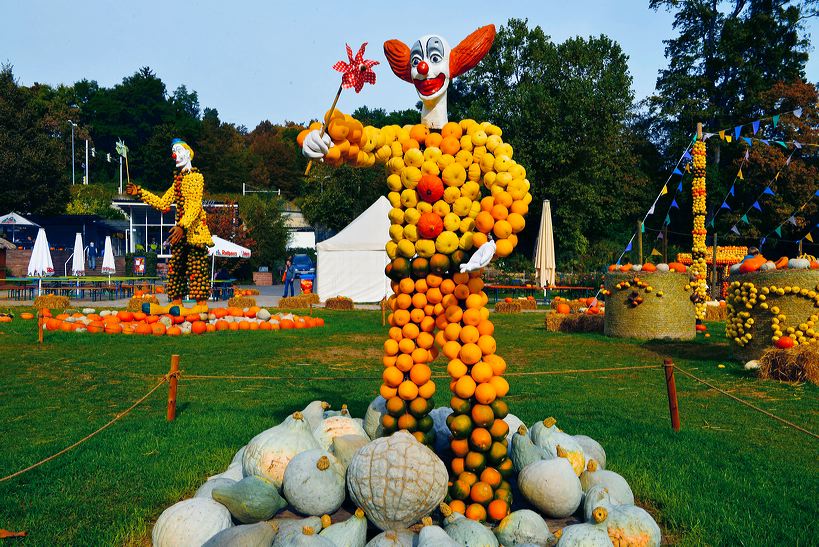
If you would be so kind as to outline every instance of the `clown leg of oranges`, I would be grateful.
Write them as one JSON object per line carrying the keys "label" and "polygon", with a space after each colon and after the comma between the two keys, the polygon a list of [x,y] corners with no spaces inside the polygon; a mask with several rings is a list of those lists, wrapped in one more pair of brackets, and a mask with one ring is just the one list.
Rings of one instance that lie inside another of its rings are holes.
{"label": "clown leg of oranges", "polygon": [[503,419],[509,412],[504,399],[510,388],[503,376],[507,364],[496,352],[496,343],[480,272],[443,275],[430,274],[416,279],[407,277],[393,283],[394,294],[388,302],[391,309],[389,337],[384,344],[382,396],[386,399],[387,412],[381,419],[386,435],[400,429],[408,430],[420,441],[430,445],[434,440],[433,419],[428,415],[434,406],[432,399],[436,389],[431,377],[430,364],[441,350],[448,360],[447,371],[450,377],[451,405],[453,412],[446,420],[452,437],[450,445],[453,457],[450,466],[452,484],[450,488],[451,507],[472,519],[499,521],[509,513],[511,502],[511,489],[507,480],[512,472],[512,463],[508,455],[508,426]]}

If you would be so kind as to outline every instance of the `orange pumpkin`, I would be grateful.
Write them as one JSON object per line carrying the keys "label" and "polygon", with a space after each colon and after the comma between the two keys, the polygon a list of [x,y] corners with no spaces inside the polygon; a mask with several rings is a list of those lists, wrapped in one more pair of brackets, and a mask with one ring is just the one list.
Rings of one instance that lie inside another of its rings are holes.
{"label": "orange pumpkin", "polygon": [[[754,272],[758,270],[767,260],[761,254],[743,261],[739,269],[740,273],[745,273]],[[785,256],[786,264],[788,259]]]}
{"label": "orange pumpkin", "polygon": [[20,318],[24,320],[30,320],[34,318],[34,316],[32,313],[28,312],[23,312],[21,313],[20,314]]}
{"label": "orange pumpkin", "polygon": [[629,264],[625,264],[620,266],[619,269],[622,272],[627,272],[632,270],[632,266],[629,262]]}
{"label": "orange pumpkin", "polygon": [[181,335],[181,331],[180,327],[174,325],[174,326],[167,328],[166,333],[167,336],[177,336]]}
{"label": "orange pumpkin", "polygon": [[642,267],[642,271],[649,272],[655,272],[656,270],[656,266],[652,263],[644,263]]}
{"label": "orange pumpkin", "polygon": [[613,272],[618,269],[616,264],[612,264],[608,267],[608,271],[611,272]]}
{"label": "orange pumpkin", "polygon": [[685,273],[687,269],[685,265],[681,263],[677,262],[673,262],[668,264],[670,271],[678,272],[681,273]]}
{"label": "orange pumpkin", "polygon": [[819,261],[812,261],[810,264],[810,269],[819,269]]}
{"label": "orange pumpkin", "polygon": [[443,222],[440,216],[432,212],[428,212],[422,214],[417,224],[418,233],[424,238],[429,239],[435,239],[443,230]]}
{"label": "orange pumpkin", "polygon": [[430,203],[434,203],[440,199],[444,193],[444,186],[442,180],[438,176],[427,173],[421,176],[421,178],[417,185],[416,190],[420,198],[424,201]]}
{"label": "orange pumpkin", "polygon": [[572,311],[569,305],[561,302],[557,305],[556,309],[557,313],[562,314],[568,314]]}
{"label": "orange pumpkin", "polygon": [[151,326],[146,323],[140,322],[134,330],[134,334],[144,335],[148,335],[153,334],[153,330]]}
{"label": "orange pumpkin", "polygon": [[789,260],[787,256],[784,256],[775,262],[776,269],[787,269]]}
{"label": "orange pumpkin", "polygon": [[191,326],[191,332],[194,334],[201,334],[207,331],[207,324],[200,320],[196,320],[198,321],[193,322]]}

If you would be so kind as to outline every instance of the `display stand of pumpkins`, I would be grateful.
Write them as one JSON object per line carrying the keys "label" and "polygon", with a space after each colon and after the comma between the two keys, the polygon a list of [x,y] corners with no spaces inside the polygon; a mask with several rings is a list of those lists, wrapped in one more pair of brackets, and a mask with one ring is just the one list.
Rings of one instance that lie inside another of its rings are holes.
{"label": "display stand of pumpkins", "polygon": [[782,258],[775,262],[758,255],[732,267],[727,297],[728,319],[726,325],[726,334],[736,358],[745,361],[757,359],[769,348],[788,349],[798,345],[819,343],[819,263],[814,257],[806,255],[795,259]]}
{"label": "display stand of pumpkins", "polygon": [[333,412],[325,402],[315,401],[277,425],[256,435],[238,451],[224,472],[209,478],[191,498],[174,504],[160,515],[151,533],[154,547],[198,545],[217,546],[325,546],[329,547],[406,546],[616,545],[660,546],[660,528],[646,511],[634,505],[634,496],[625,478],[606,468],[606,453],[600,444],[585,435],[571,435],[560,430],[552,418],[537,422],[528,430],[512,413],[503,416],[509,431],[504,443],[509,445],[512,464],[499,480],[506,486],[496,492],[520,491],[510,512],[492,524],[471,520],[453,509],[486,479],[480,468],[454,479],[448,475],[446,462],[452,458],[447,417],[454,412],[449,408],[437,408],[430,413],[437,435],[432,449],[402,429],[384,438],[381,417],[387,413],[386,400],[379,396],[369,405],[364,419],[353,418],[345,408]]}
{"label": "display stand of pumpkins", "polygon": [[604,330],[606,336],[622,338],[687,340],[696,337],[696,319],[691,298],[691,285],[686,267],[679,263],[653,265],[648,263],[644,265],[611,266],[605,280],[605,287],[602,293],[606,299]]}

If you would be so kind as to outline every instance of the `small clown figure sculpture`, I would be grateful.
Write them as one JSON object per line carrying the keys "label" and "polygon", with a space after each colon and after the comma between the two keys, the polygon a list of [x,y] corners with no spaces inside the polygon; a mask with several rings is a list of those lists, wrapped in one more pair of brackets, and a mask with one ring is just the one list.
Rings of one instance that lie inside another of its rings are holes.
{"label": "small clown figure sculpture", "polygon": [[298,138],[305,156],[333,165],[369,166],[380,162],[386,169],[391,225],[386,250],[391,261],[386,272],[392,280],[393,295],[388,299],[390,329],[384,348],[381,394],[386,400],[386,413],[381,417],[385,436],[399,429],[410,431],[419,441],[432,445],[436,434],[430,413],[436,388],[430,365],[440,352],[447,356],[450,394],[444,397],[454,412],[447,418],[451,452],[452,508],[473,519],[499,521],[508,514],[512,499],[507,480],[513,469],[508,453],[505,397],[510,388],[503,376],[507,363],[497,354],[481,273],[494,256],[504,257],[513,252],[532,198],[525,169],[514,161],[512,146],[503,142],[501,129],[490,123],[471,120],[448,122],[446,97],[450,80],[475,66],[490,49],[496,32],[492,25],[477,30],[452,49],[442,36],[425,35],[410,47],[395,39],[384,43],[384,50],[394,74],[414,86],[423,104],[421,123],[413,126],[364,127],[360,122],[335,110],[327,114],[327,132],[322,134],[319,123],[302,132]]}
{"label": "small clown figure sculpture", "polygon": [[[168,267],[167,293],[171,302],[168,306],[146,305],[145,313],[175,315],[207,312],[207,299],[210,295],[210,281],[208,267],[208,249],[213,243],[206,221],[206,214],[202,206],[204,179],[201,173],[190,165],[195,153],[190,146],[180,139],[173,139],[172,144],[172,155],[177,169],[172,186],[160,197],[130,182],[126,188],[127,194],[136,196],[142,201],[163,212],[167,212],[172,204],[176,204],[175,226],[171,230],[167,240],[171,246],[171,256]],[[182,308],[182,298],[187,295],[196,300],[198,304],[189,309]]]}

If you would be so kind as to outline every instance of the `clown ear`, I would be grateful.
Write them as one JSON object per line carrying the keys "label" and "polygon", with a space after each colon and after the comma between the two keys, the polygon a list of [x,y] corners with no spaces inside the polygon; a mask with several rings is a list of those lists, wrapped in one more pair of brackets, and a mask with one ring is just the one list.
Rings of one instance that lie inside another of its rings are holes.
{"label": "clown ear", "polygon": [[410,50],[408,46],[399,40],[393,39],[384,43],[384,49],[385,55],[394,74],[406,82],[412,83],[410,60]]}
{"label": "clown ear", "polygon": [[450,55],[450,70],[451,78],[455,78],[476,66],[479,61],[487,54],[491,47],[496,33],[495,26],[491,24],[480,28],[475,31],[468,36],[453,49]]}

